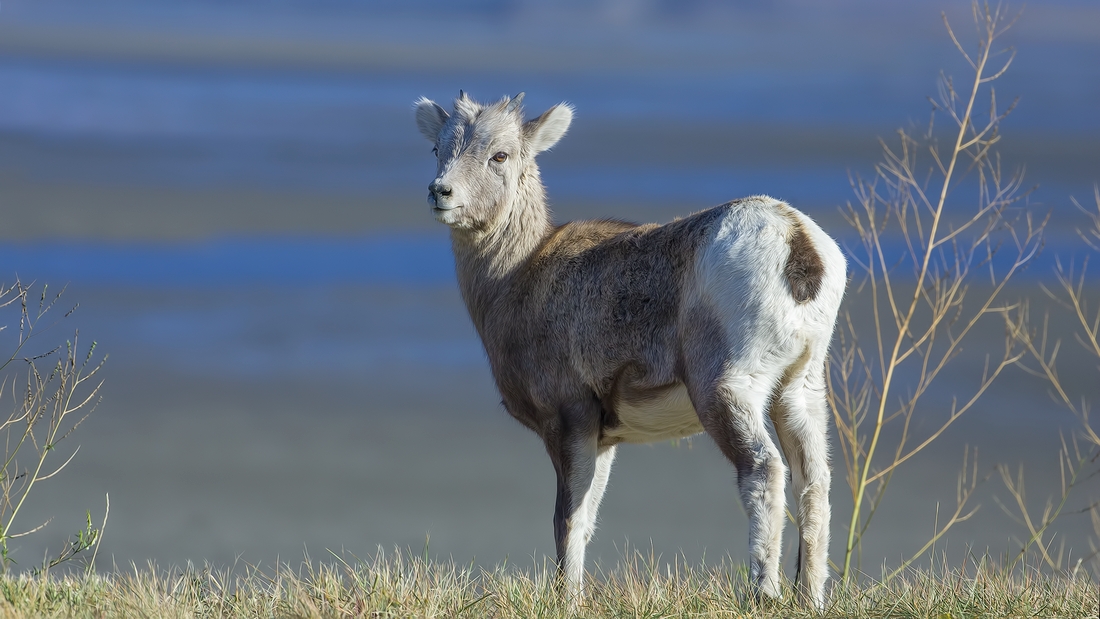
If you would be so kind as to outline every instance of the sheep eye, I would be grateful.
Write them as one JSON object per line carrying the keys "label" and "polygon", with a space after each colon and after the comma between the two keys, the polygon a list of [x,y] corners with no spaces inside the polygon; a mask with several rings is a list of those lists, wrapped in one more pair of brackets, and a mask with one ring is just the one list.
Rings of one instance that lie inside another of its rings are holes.
{"label": "sheep eye", "polygon": [[437,147],[433,147],[432,151],[433,155],[438,156],[438,149]]}
{"label": "sheep eye", "polygon": [[502,163],[507,160],[509,154],[502,152],[497,152],[492,158],[492,160],[498,163]]}

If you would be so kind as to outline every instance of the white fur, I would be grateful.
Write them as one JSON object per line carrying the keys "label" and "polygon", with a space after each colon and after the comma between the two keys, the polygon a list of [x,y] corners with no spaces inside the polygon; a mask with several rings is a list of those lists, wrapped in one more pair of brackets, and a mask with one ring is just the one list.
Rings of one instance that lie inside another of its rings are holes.
{"label": "white fur", "polygon": [[779,396],[778,405],[772,410],[783,419],[777,420],[779,435],[790,464],[797,522],[799,526],[800,544],[803,551],[798,569],[803,580],[799,593],[820,607],[824,602],[824,584],[828,571],[829,522],[830,518],[828,493],[831,480],[826,439],[828,428],[828,411],[825,405],[825,391],[824,376],[813,371],[824,363],[826,349],[821,346],[809,352],[809,358],[802,371],[795,374]]}
{"label": "white fur", "polygon": [[618,401],[615,409],[620,425],[606,430],[606,436],[629,443],[648,443],[662,440],[680,438],[703,432],[703,428],[685,387],[680,383],[655,397],[641,402]]}
{"label": "white fur", "polygon": [[554,146],[566,133],[573,119],[573,110],[570,105],[563,103],[553,107],[537,119],[531,121],[534,125],[534,131],[529,141],[530,146],[535,153],[542,152]]}
{"label": "white fur", "polygon": [[417,125],[422,134],[429,140],[434,142],[448,119],[449,115],[442,107],[425,97],[421,97],[414,105]]}
{"label": "white fur", "polygon": [[[829,534],[829,472],[824,374],[825,357],[845,283],[846,261],[836,244],[811,219],[792,209],[787,213],[774,207],[778,201],[764,196],[745,201],[736,217],[728,217],[697,263],[700,301],[729,319],[724,332],[732,350],[728,359],[731,369],[725,383],[747,412],[740,429],[757,443],[758,468],[742,485],[742,497],[750,517],[750,577],[764,595],[778,596],[779,555],[784,517],[784,465],[766,427],[764,410],[775,389],[781,390],[771,408],[780,414],[776,429],[792,469],[802,553],[800,594],[817,607],[823,607]],[[822,259],[825,274],[817,297],[806,303],[796,303],[782,274],[790,247],[780,232],[791,225],[783,220],[788,213],[794,213]],[[791,367],[795,372],[782,380]]]}
{"label": "white fur", "polygon": [[595,531],[596,519],[616,453],[615,446],[598,448],[593,435],[574,447],[570,483],[571,496],[579,499],[568,520],[567,549],[564,565],[560,566],[565,576],[566,593],[572,603],[577,604],[583,595],[584,561],[586,546]]}

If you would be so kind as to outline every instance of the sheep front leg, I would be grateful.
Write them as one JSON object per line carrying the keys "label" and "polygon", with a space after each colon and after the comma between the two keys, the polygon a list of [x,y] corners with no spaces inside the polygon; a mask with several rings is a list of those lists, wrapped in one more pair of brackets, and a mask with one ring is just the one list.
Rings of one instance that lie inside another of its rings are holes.
{"label": "sheep front leg", "polygon": [[565,435],[552,456],[557,474],[557,497],[554,515],[554,527],[560,583],[564,593],[571,603],[578,604],[583,594],[585,546],[594,532],[597,513],[605,488],[615,454],[614,447],[598,448],[596,432],[576,432]]}

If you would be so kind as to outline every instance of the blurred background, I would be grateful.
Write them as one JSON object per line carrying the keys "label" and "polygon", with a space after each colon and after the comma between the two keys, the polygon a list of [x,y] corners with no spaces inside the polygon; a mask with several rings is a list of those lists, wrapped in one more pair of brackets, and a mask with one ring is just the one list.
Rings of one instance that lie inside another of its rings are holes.
{"label": "blurred background", "polygon": [[[746,195],[765,193],[794,203],[841,240],[853,237],[837,210],[852,197],[849,175],[871,175],[881,139],[928,122],[940,70],[964,80],[970,72],[943,29],[942,10],[971,48],[975,39],[968,2],[781,1],[629,0],[542,2],[531,0],[372,1],[6,0],[0,4],[0,279],[68,286],[60,304],[80,307],[39,339],[48,348],[78,332],[107,355],[101,404],[63,447],[81,449],[68,470],[36,489],[15,528],[49,527],[11,543],[12,557],[30,567],[84,524],[86,509],[99,521],[109,492],[111,509],[98,561],[120,565],[262,564],[405,547],[464,563],[533,565],[552,552],[553,473],[539,440],[504,414],[456,287],[446,230],[432,219],[424,198],[435,169],[431,148],[412,123],[412,102],[425,95],[448,107],[460,88],[483,101],[524,91],[530,116],[564,99],[577,108],[569,135],[540,161],[556,218],[605,217],[660,221]],[[1100,8],[1090,0],[1032,2],[1004,41],[1020,54],[997,88],[1001,103],[1020,97],[1001,144],[1006,168],[1026,165],[1031,204],[1052,215],[1052,230],[1040,264],[1027,274],[1037,290],[1058,252],[1078,249],[1071,195],[1089,203],[1100,169]],[[731,468],[705,436],[691,441],[621,448],[590,557],[612,564],[627,545],[693,561],[745,560],[747,532]],[[985,472],[998,462],[1026,466],[1036,502],[1057,490],[1059,435],[1074,424],[1033,380],[1015,376],[899,475],[863,546],[864,569],[896,563],[931,537],[939,501],[952,506],[963,444],[979,447]],[[1025,531],[997,508],[993,492],[973,521],[959,526],[942,547],[1004,553]],[[834,556],[844,551],[841,531],[851,499],[838,471],[834,476]],[[1088,514],[1066,522],[1066,545],[1088,552]],[[0,335],[5,354],[13,342],[11,328]]]}

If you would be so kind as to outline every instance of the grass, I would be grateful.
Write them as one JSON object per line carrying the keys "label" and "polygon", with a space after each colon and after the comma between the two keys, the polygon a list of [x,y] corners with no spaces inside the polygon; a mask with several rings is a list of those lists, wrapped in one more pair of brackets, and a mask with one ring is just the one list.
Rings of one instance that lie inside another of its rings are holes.
{"label": "grass", "polygon": [[236,576],[209,570],[162,570],[152,567],[103,575],[29,575],[0,577],[0,617],[48,616],[75,617],[594,617],[932,617],[938,619],[988,617],[1097,617],[1100,607],[1097,582],[1088,576],[1055,575],[1022,569],[1007,573],[984,561],[967,570],[912,570],[885,583],[867,579],[857,584],[835,584],[824,615],[797,605],[789,598],[779,602],[758,602],[743,596],[748,589],[743,569],[722,565],[705,568],[655,562],[639,554],[592,578],[587,596],[576,615],[571,614],[554,589],[551,568],[478,570],[447,562],[433,562],[396,553],[359,563],[305,564],[296,572],[284,566],[273,572],[249,568]]}

